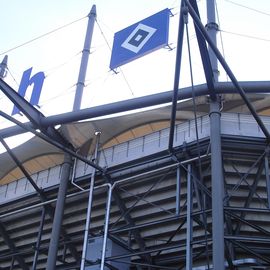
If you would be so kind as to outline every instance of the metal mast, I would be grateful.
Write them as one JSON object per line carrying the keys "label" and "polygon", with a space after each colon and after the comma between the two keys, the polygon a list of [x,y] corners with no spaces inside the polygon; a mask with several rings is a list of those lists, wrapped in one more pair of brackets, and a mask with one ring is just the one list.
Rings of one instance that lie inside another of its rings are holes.
{"label": "metal mast", "polygon": [[93,5],[90,12],[88,16],[88,22],[86,34],[85,38],[84,47],[82,52],[82,56],[78,80],[76,87],[75,100],[74,98],[73,111],[75,111],[80,110],[81,106],[81,102],[82,98],[86,74],[90,52],[90,50],[92,38],[96,16],[96,5]]}
{"label": "metal mast", "polygon": [[0,64],[0,78],[2,79],[6,77],[7,71],[7,63],[8,57],[9,56],[5,55],[1,63]]}
{"label": "metal mast", "polygon": [[[215,100],[211,98],[210,105],[210,115],[209,113],[210,121],[211,153],[212,197],[212,226],[213,248],[213,269],[217,269],[221,270],[224,269],[224,210],[223,206],[224,190],[224,184],[222,164],[221,148],[220,119],[221,115],[220,110],[220,96],[217,96]],[[216,45],[217,43],[216,35],[218,30],[218,26],[216,22],[215,9],[215,0],[207,0],[207,22],[206,29],[213,43]],[[217,83],[219,74],[218,65],[217,57],[210,47],[208,48],[214,79]]]}

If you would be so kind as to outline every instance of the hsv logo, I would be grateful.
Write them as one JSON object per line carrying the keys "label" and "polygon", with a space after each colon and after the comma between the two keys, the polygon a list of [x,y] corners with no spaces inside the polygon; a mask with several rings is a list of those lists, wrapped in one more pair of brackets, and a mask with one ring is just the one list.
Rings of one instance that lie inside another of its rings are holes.
{"label": "hsv logo", "polygon": [[167,45],[168,43],[169,21],[170,9],[165,9],[132,25],[129,26],[115,33],[111,58],[110,67],[112,70],[122,65],[132,61]]}
{"label": "hsv logo", "polygon": [[129,50],[135,53],[138,53],[146,43],[152,36],[156,31],[157,29],[151,27],[140,23],[132,32],[128,37],[122,44],[121,46],[124,48]]}

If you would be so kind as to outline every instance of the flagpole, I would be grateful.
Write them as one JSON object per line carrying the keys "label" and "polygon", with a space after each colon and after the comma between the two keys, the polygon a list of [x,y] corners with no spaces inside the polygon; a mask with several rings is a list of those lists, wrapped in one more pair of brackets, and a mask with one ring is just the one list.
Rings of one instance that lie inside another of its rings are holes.
{"label": "flagpole", "polygon": [[80,110],[81,106],[81,102],[85,85],[85,80],[90,52],[90,50],[92,38],[96,16],[96,5],[93,5],[90,12],[88,16],[88,22],[86,34],[85,38],[84,47],[82,53],[80,68],[79,72],[78,81],[76,85],[75,100],[74,98],[73,111],[75,111]]}

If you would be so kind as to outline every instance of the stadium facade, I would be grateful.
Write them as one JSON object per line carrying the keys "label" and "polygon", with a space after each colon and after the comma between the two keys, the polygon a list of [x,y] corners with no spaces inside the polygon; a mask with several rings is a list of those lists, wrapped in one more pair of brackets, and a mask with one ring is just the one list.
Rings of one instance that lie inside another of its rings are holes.
{"label": "stadium facade", "polygon": [[[238,82],[211,42],[211,36],[204,32],[199,21],[196,1],[183,1],[184,5],[180,17],[180,37],[184,26],[184,17],[188,9],[196,24],[198,41],[203,60],[207,83],[202,85],[162,93],[53,116],[46,117],[21,97],[0,78],[0,88],[29,119],[29,123],[21,123],[0,110],[1,116],[13,122],[15,126],[0,130],[0,139],[7,151],[0,155],[0,270],[33,269],[121,269],[216,269],[269,269],[270,216],[269,141],[270,137],[269,98],[270,82]],[[206,40],[232,81],[227,83],[215,81],[215,68],[209,67],[210,59],[207,51]],[[12,150],[6,143],[5,139],[26,132],[31,132],[36,136]],[[179,42],[178,57],[181,50]]]}

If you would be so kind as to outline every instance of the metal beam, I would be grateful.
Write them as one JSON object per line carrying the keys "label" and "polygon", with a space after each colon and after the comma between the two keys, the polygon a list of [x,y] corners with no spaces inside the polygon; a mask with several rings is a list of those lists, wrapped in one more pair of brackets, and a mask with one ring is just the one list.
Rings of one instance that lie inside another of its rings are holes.
{"label": "metal beam", "polygon": [[10,116],[2,111],[0,111],[0,115],[10,121],[19,126],[27,131],[32,133],[38,137],[51,144],[69,154],[74,157],[75,157],[89,165],[93,167],[102,172],[104,172],[104,169],[97,165],[93,162],[82,156],[76,153],[76,152],[69,148],[43,134],[38,132],[34,129],[30,127],[30,126],[20,122],[14,118]]}
{"label": "metal beam", "polygon": [[85,81],[86,73],[88,65],[88,61],[90,53],[91,44],[93,33],[95,20],[97,15],[96,12],[96,5],[93,5],[89,14],[88,15],[88,23],[85,37],[84,46],[82,53],[82,55],[79,73],[78,80],[76,86],[75,97],[73,107],[73,111],[79,110],[81,107],[81,102],[85,85]]}
{"label": "metal beam", "polygon": [[192,248],[192,236],[193,234],[192,215],[191,215],[193,207],[193,199],[192,192],[193,194],[192,187],[192,180],[191,173],[190,173],[192,169],[191,168],[191,164],[188,165],[187,180],[187,212],[186,239],[186,270],[192,270],[192,253],[193,255]]}
{"label": "metal beam", "polygon": [[9,147],[5,141],[2,137],[0,137],[0,141],[1,143],[4,147],[10,156],[17,166],[22,172],[27,179],[31,184],[36,191],[40,196],[43,199],[41,200],[45,200],[45,194],[44,196],[43,192],[37,185],[33,179],[27,171],[22,164],[14,154],[12,150]]}
{"label": "metal beam", "polygon": [[[260,177],[262,174],[264,166],[264,159],[261,159],[261,161],[259,165],[258,164],[258,169],[256,175],[255,173],[255,178],[251,187],[248,195],[245,202],[244,207],[244,208],[248,208],[252,200],[253,195],[255,194]],[[235,229],[235,234],[238,234],[241,228],[241,224],[239,223],[238,223]],[[244,219],[246,212],[242,212],[241,214],[241,218]]]}
{"label": "metal beam", "polygon": [[[84,109],[74,112],[69,112],[57,115],[40,118],[40,123],[43,127],[54,126],[60,124],[65,124],[77,121],[84,120],[102,116],[145,108],[153,106],[166,104],[171,102],[172,98],[172,91],[165,92],[117,102]],[[239,84],[244,91],[248,94],[255,93],[260,93],[265,94],[270,93],[270,81],[256,81],[252,82],[239,82]],[[220,94],[228,94],[237,93],[235,86],[230,82],[214,82],[215,93]],[[8,127],[10,128],[1,129],[0,135],[4,138],[20,134],[27,132],[27,130],[20,126]],[[192,87],[187,87],[185,88],[179,88],[177,99],[182,100],[192,98]],[[209,92],[207,84],[203,84],[194,86],[195,96],[201,96],[208,95]],[[29,122],[24,124],[25,126],[33,129],[35,128],[32,123]]]}
{"label": "metal beam", "polygon": [[225,214],[228,216],[232,217],[237,220],[247,225],[261,233],[270,236],[270,232],[259,226],[246,220],[240,216],[239,216],[235,214],[230,211],[226,210],[228,211],[225,211]]}
{"label": "metal beam", "polygon": [[[14,154],[13,152],[6,143],[3,138],[0,137],[0,141],[10,155],[13,160],[28,180],[39,195],[40,198],[42,202],[46,202],[48,200],[47,199],[44,193],[37,185],[33,179],[22,164],[21,163]],[[47,205],[45,205],[45,207],[51,219],[54,220],[53,217],[54,215],[54,211],[53,207],[49,204]],[[76,248],[71,245],[69,245],[70,250],[75,259],[78,259],[78,256]],[[61,232],[64,238],[67,238],[67,235],[63,227]]]}
{"label": "metal beam", "polygon": [[43,229],[45,218],[46,213],[45,208],[44,206],[42,209],[42,210],[40,223],[39,228],[37,239],[35,247],[35,252],[33,260],[33,262],[31,270],[36,270],[36,267],[38,259],[39,251],[42,235]]}
{"label": "metal beam", "polygon": [[57,201],[54,215],[52,231],[50,241],[49,249],[48,254],[48,258],[46,268],[48,270],[54,270],[56,266],[57,257],[59,241],[60,236],[61,232],[62,221],[64,212],[65,201],[67,190],[70,173],[71,167],[71,159],[70,155],[66,154],[65,153],[64,162],[62,168],[62,172],[60,182],[58,193]]}
{"label": "metal beam", "polygon": [[263,261],[267,262],[268,264],[270,263],[270,259],[266,257],[261,255],[249,248],[241,242],[235,240],[231,238],[230,240],[229,238],[227,239],[235,245],[246,251],[251,254],[260,259]]}
{"label": "metal beam", "polygon": [[270,210],[270,183],[269,166],[269,147],[267,147],[265,156],[265,163],[264,167],[265,171],[265,178],[266,182],[267,196],[268,207]]}
{"label": "metal beam", "polygon": [[269,142],[270,140],[270,134],[261,119],[258,115],[255,109],[252,104],[249,100],[245,92],[240,85],[237,80],[230,68],[229,66],[208,34],[203,25],[192,6],[188,0],[185,0],[185,2],[189,8],[189,12],[197,26],[201,32],[203,36],[213,51],[229,77],[248,108],[264,134]]}
{"label": "metal beam", "polygon": [[[216,100],[215,88],[214,83],[214,77],[212,65],[214,63],[211,63],[209,54],[205,40],[197,26],[194,21],[194,26],[198,44],[200,52],[202,62],[205,76],[210,96],[212,100]],[[198,16],[200,18],[199,10],[197,4],[196,0],[191,0],[190,2]]]}
{"label": "metal beam", "polygon": [[40,131],[62,144],[66,146],[70,145],[60,134],[60,133],[50,126],[45,128],[41,125],[41,119],[45,116],[40,112],[32,105],[28,102],[22,97],[12,88],[0,78],[0,88],[5,95],[23,112],[33,125],[35,128],[40,129]]}
{"label": "metal beam", "polygon": [[[122,215],[124,216],[124,218],[130,226],[135,226],[135,224],[130,214],[126,212],[128,211],[128,210],[125,205],[119,194],[119,192],[117,192],[117,189],[114,189],[112,196],[114,200],[118,206]],[[137,229],[132,230],[132,231],[134,238],[137,243],[141,252],[145,250],[145,244],[143,238],[142,238],[138,229]],[[151,257],[148,255],[150,254],[142,254],[142,257],[149,263],[151,263]]]}
{"label": "metal beam", "polygon": [[17,106],[25,115],[34,125],[39,126],[40,120],[40,119],[42,116],[42,114],[33,106],[28,102],[21,96],[11,87],[2,79],[0,77],[0,88],[5,95],[13,102],[13,104]]}
{"label": "metal beam", "polygon": [[180,71],[182,55],[183,38],[184,30],[184,16],[186,16],[184,13],[183,0],[181,0],[180,9],[180,14],[178,30],[177,48],[176,55],[175,69],[174,82],[173,91],[172,102],[171,115],[170,128],[169,137],[168,148],[171,153],[173,150],[174,133],[175,127],[176,114],[178,95],[179,84],[180,76]]}
{"label": "metal beam", "polygon": [[[17,249],[14,243],[10,237],[9,237],[8,233],[5,228],[3,224],[0,221],[0,233],[2,236],[5,242],[13,253],[16,253],[17,251]],[[23,257],[17,254],[14,255],[14,256],[18,262],[22,270],[29,270],[29,268],[25,261]]]}

